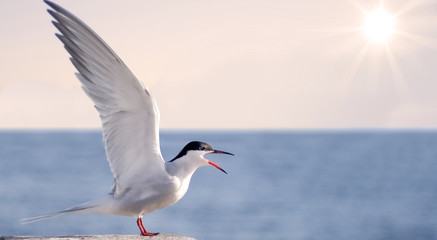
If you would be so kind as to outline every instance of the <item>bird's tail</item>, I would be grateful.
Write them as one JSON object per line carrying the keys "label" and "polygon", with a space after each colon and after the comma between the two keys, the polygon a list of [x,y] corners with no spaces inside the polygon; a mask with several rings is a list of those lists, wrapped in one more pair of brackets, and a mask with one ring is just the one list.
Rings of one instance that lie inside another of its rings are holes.
{"label": "bird's tail", "polygon": [[25,218],[20,220],[21,224],[26,224],[35,222],[48,219],[57,217],[73,213],[78,213],[93,212],[95,205],[93,205],[89,204],[92,202],[89,202],[82,204],[66,209],[66,210],[54,213],[37,216],[28,218]]}
{"label": "bird's tail", "polygon": [[59,212],[48,214],[32,217],[26,218],[24,218],[20,220],[21,224],[26,224],[35,222],[43,220],[57,217],[62,216],[73,212],[60,211],[62,212]]}

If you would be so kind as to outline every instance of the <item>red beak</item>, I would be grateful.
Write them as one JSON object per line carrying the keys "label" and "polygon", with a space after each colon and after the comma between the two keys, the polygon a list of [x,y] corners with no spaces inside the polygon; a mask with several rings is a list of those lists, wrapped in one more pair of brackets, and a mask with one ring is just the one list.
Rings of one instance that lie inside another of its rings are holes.
{"label": "red beak", "polygon": [[[215,167],[226,174],[227,174],[227,172],[217,165],[218,164],[213,162],[209,160],[208,159],[208,163],[211,165]],[[210,153],[212,154],[226,154],[234,156],[235,155],[231,153],[218,150],[214,150],[214,151]]]}

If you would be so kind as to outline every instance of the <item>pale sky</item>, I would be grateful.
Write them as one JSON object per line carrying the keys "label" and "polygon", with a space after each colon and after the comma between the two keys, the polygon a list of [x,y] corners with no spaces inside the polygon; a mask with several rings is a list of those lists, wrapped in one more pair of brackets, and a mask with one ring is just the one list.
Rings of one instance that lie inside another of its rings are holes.
{"label": "pale sky", "polygon": [[[380,7],[380,0],[313,0],[309,1],[293,0],[260,1],[248,0],[187,1],[105,0],[57,0],[56,2],[79,17],[98,33],[149,88],[157,100],[161,114],[161,129],[238,129],[379,128],[437,128],[437,0],[387,0],[382,4],[385,10],[395,17],[395,33],[384,43],[371,41],[362,30],[366,13]],[[61,43],[54,35],[56,31],[46,10],[47,6],[40,0],[0,0],[0,128],[100,128],[100,121],[92,103],[82,91],[66,52]]]}

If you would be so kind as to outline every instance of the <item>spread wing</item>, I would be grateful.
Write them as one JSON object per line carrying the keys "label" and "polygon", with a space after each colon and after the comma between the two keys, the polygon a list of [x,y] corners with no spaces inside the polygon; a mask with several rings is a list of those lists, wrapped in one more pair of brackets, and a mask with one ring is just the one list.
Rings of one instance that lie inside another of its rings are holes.
{"label": "spread wing", "polygon": [[80,81],[85,92],[93,101],[102,121],[103,133],[107,157],[112,172],[115,178],[113,188],[114,196],[119,197],[134,186],[152,179],[165,171],[164,164],[159,145],[159,112],[155,101],[147,89],[133,74],[123,62],[99,36],[84,23],[72,14],[58,5],[46,0],[45,2],[54,10],[47,10],[56,20],[52,22],[61,33],[56,35],[64,44],[71,57],[72,62],[78,71],[76,75]]}

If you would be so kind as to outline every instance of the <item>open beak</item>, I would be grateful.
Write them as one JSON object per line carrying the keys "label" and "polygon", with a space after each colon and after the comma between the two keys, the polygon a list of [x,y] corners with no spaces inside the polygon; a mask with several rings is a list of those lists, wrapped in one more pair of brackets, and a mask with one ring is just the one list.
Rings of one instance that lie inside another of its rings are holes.
{"label": "open beak", "polygon": [[[235,155],[231,153],[218,150],[213,150],[215,151],[208,153],[211,154],[226,154],[234,156]],[[215,167],[226,174],[228,173],[220,167],[215,163],[209,160],[208,159],[208,163],[213,166]]]}

